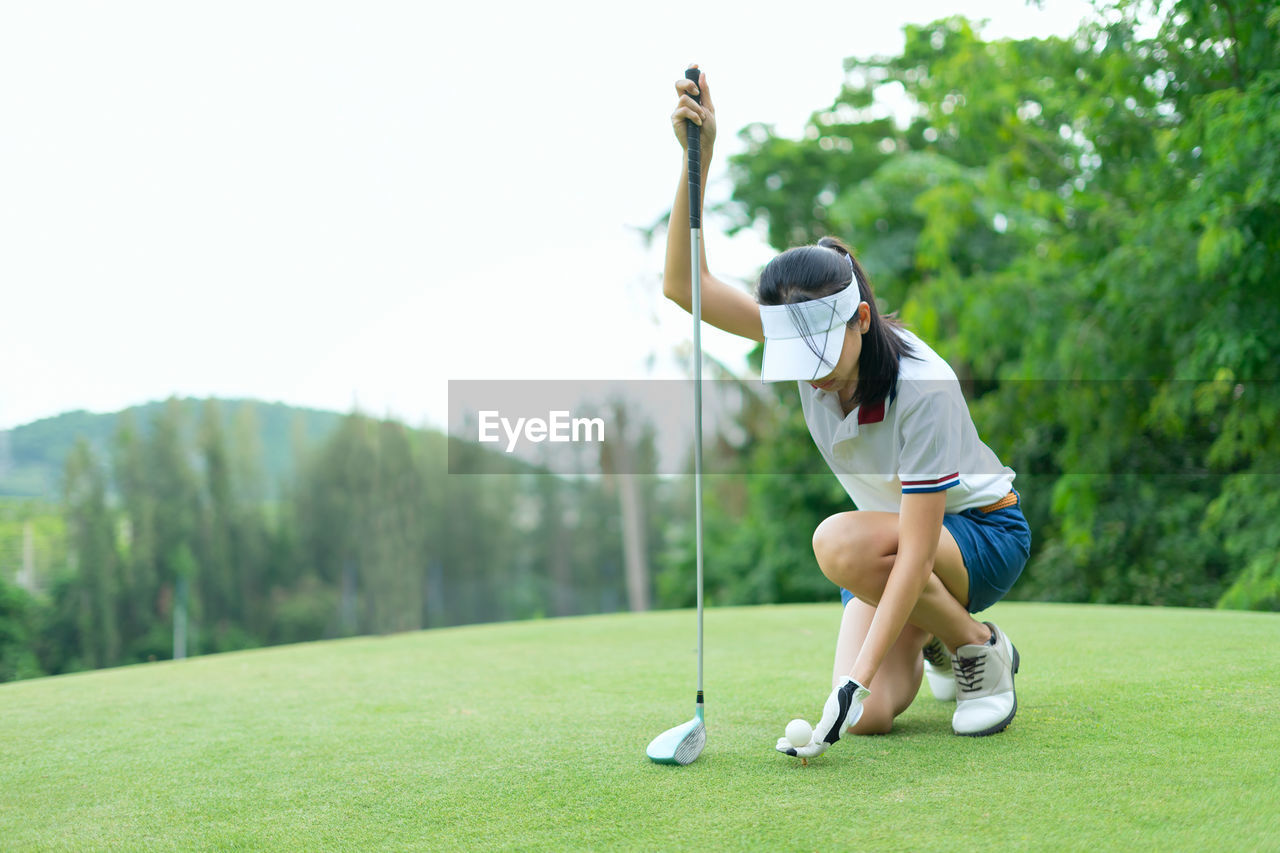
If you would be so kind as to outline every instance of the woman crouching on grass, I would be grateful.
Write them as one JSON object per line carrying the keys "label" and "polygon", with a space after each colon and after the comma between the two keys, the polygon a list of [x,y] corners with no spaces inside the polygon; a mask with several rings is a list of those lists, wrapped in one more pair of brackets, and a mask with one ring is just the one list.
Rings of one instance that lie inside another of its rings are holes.
{"label": "woman crouching on grass", "polygon": [[[822,572],[841,588],[845,606],[837,641],[831,694],[809,745],[798,749],[780,738],[777,750],[805,759],[822,753],[844,733],[883,734],[916,697],[925,670],[936,697],[957,700],[952,729],[959,735],[990,735],[1006,728],[1016,712],[1017,651],[1000,628],[972,617],[1007,594],[1029,556],[1030,532],[1012,487],[1014,476],[979,439],[954,372],[931,348],[891,317],[879,316],[867,277],[844,243],[825,237],[816,245],[789,249],[763,269],[755,300],[709,273],[704,249],[700,259],[702,319],[717,327],[764,344],[763,381],[797,380],[806,423],[820,452],[859,510],[824,519],[813,535],[814,552]],[[671,215],[664,274],[664,295],[691,311],[690,232],[677,224],[688,221],[687,159],[682,159],[682,173]],[[700,125],[704,183],[715,140],[715,113],[704,74],[697,83],[678,79],[673,127],[682,147],[687,147],[686,121]]]}

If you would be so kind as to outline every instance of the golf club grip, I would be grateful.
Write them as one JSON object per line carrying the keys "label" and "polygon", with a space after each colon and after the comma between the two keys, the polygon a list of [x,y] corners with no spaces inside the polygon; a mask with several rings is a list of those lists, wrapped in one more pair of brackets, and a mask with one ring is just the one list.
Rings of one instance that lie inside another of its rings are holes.
{"label": "golf club grip", "polygon": [[[689,196],[690,229],[699,229],[701,217],[701,171],[700,126],[691,121],[687,121]],[[700,69],[693,67],[686,70],[685,77],[697,84],[700,76]],[[700,92],[692,98],[696,103],[701,104]]]}

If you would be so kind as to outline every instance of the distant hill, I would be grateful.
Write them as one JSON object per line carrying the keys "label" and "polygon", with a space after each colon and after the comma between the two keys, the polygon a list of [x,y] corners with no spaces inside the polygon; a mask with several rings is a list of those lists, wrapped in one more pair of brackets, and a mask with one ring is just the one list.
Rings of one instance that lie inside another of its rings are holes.
{"label": "distant hill", "polygon": [[[100,414],[83,411],[73,411],[0,432],[0,497],[34,497],[57,499],[60,493],[63,467],[67,454],[80,436],[87,439],[101,458],[108,459],[112,441],[122,414],[131,413],[139,426],[146,430],[156,413],[168,401],[156,401],[127,409],[121,412]],[[251,409],[258,425],[262,454],[261,465],[268,487],[274,489],[291,473],[295,457],[294,438],[300,436],[310,443],[322,441],[334,430],[344,416],[340,413],[251,400],[217,399],[224,422],[229,429],[245,406]],[[194,429],[206,399],[180,398],[178,402],[186,408],[187,422]]]}

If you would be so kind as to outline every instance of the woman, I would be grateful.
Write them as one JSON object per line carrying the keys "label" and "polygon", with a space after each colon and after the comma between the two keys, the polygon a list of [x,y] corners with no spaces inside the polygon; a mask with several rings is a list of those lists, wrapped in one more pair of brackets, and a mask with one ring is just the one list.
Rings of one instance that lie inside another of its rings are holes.
{"label": "woman", "polygon": [[[791,249],[771,261],[762,272],[756,300],[713,276],[701,256],[702,318],[719,328],[765,344],[762,378],[766,381],[797,380],[806,421],[818,448],[859,509],[826,518],[813,534],[814,553],[824,574],[841,587],[845,605],[835,653],[833,687],[810,745],[797,749],[781,738],[776,749],[805,759],[822,753],[847,730],[857,734],[885,733],[918,693],[926,656],[934,694],[946,699],[954,677],[954,732],[971,736],[995,734],[1007,727],[1017,710],[1013,681],[1019,654],[1003,631],[970,615],[1000,600],[1016,580],[1029,554],[1030,533],[1011,485],[1015,475],[979,440],[953,370],[924,343],[892,318],[879,316],[866,275],[841,241],[824,237],[817,245]],[[691,311],[691,265],[688,220],[687,162],[685,158],[671,216],[664,274],[664,295]],[[678,79],[673,127],[682,147],[687,147],[686,121],[700,125],[704,183],[715,143],[715,112],[704,74],[697,83]]]}

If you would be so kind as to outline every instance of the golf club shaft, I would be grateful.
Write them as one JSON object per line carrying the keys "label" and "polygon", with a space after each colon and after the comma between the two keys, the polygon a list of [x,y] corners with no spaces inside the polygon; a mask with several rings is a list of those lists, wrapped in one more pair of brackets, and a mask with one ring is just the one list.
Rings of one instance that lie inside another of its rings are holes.
{"label": "golf club shaft", "polygon": [[[698,666],[696,705],[700,715],[704,701],[703,678],[703,543],[702,494],[702,355],[700,335],[701,319],[701,249],[700,245],[701,183],[700,126],[687,121],[690,230],[690,257],[692,277],[692,311],[694,323],[694,419],[695,517],[697,608],[697,644]],[[696,68],[688,68],[685,77],[698,83],[700,71]],[[693,99],[701,104],[700,93]]]}
{"label": "golf club shaft", "polygon": [[[703,593],[703,534],[702,451],[703,447],[702,424],[701,366],[702,358],[700,339],[700,272],[695,264],[693,275],[693,312],[698,321],[695,325],[694,337],[695,369],[694,403],[695,407],[695,451],[694,455],[695,471],[695,516],[697,605],[697,640],[698,662],[697,703],[700,707],[703,703],[703,614],[704,610]],[[691,231],[691,246],[696,252],[699,248],[699,229]]]}

